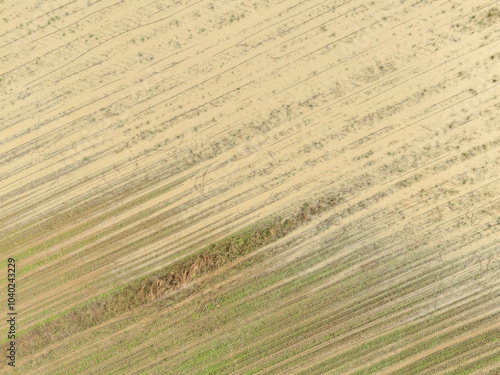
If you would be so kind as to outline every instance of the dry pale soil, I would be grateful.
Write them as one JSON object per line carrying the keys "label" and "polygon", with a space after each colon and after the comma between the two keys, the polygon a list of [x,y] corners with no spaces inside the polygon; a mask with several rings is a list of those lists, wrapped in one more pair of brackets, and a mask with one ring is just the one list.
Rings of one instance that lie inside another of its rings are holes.
{"label": "dry pale soil", "polygon": [[178,0],[4,0],[0,2],[0,296],[2,353],[8,347],[8,258],[16,261],[16,368],[2,354],[1,374],[500,374],[500,2],[488,0],[330,0]]}

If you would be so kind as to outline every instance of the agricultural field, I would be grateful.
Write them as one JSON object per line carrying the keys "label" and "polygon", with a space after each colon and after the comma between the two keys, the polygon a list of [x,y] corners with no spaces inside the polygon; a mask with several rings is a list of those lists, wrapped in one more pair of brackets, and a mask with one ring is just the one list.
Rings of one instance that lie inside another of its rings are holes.
{"label": "agricultural field", "polygon": [[[404,0],[178,0],[10,0],[0,2],[0,270],[2,353],[1,374],[500,374],[500,7],[499,1]],[[15,339],[7,338],[15,327]]]}

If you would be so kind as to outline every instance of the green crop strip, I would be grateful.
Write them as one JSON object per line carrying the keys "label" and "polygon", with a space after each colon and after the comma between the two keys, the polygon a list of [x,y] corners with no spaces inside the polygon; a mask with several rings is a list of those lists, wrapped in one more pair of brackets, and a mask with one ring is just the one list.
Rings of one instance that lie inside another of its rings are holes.
{"label": "green crop strip", "polygon": [[[202,274],[215,269],[278,239],[291,232],[313,215],[335,206],[338,201],[336,197],[319,200],[316,206],[305,204],[295,218],[282,221],[278,218],[265,220],[242,230],[211,245],[200,250],[196,253],[169,266],[165,269],[140,279],[96,297],[66,313],[54,317],[40,324],[27,332],[20,333],[30,342],[30,347],[34,348],[48,345],[60,335],[64,336],[67,331],[80,331],[94,326],[119,314],[157,299],[166,292]],[[154,238],[162,238],[165,231],[171,232],[172,228],[168,227],[156,234]],[[44,331],[54,332],[52,338],[48,338]],[[144,239],[128,246],[138,246]],[[86,312],[93,311],[92,315]]]}

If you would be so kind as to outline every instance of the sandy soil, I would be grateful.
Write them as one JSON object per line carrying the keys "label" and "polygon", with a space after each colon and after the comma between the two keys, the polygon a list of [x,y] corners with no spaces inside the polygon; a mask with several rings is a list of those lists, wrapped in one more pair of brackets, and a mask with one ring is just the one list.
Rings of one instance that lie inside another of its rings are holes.
{"label": "sandy soil", "polygon": [[[425,1],[406,2],[266,1],[90,1],[9,3],[0,3],[0,107],[0,249],[5,273],[8,256],[17,259],[18,330],[27,330],[94,297],[172,264],[205,246],[271,216],[292,217],[305,204],[333,194],[341,198],[337,206],[314,217],[291,234],[184,287],[188,298],[165,308],[168,299],[130,314],[146,318],[98,332],[76,334],[19,360],[18,373],[106,373],[112,369],[119,373],[242,373],[352,373],[391,356],[389,352],[364,353],[363,345],[397,329],[433,318],[428,311],[443,313],[464,307],[468,299],[485,295],[468,320],[495,315],[490,298],[498,300],[500,205],[500,141],[499,110],[500,74],[499,7],[495,2]],[[464,340],[461,336],[377,372],[389,373]],[[430,332],[395,338],[391,345],[398,352],[434,337]],[[299,317],[303,301],[311,303],[310,318]],[[454,331],[454,322],[444,319],[438,333]],[[467,335],[473,337],[492,329],[486,322]],[[487,358],[494,348],[485,344],[483,352],[477,348],[477,358]],[[287,288],[310,278],[308,283],[287,295]],[[224,346],[236,334],[242,334],[230,349]],[[219,301],[220,308],[206,309],[212,301]],[[453,360],[442,371],[459,367]],[[4,292],[0,304],[6,310],[7,298]],[[152,332],[139,338],[149,324]],[[240,316],[231,315],[243,305]],[[347,356],[354,348],[360,355]]]}

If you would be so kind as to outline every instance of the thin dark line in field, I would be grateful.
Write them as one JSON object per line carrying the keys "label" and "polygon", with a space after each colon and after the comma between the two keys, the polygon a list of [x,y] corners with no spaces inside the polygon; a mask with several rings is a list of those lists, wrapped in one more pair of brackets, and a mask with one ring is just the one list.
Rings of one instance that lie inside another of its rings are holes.
{"label": "thin dark line in field", "polygon": [[117,5],[124,2],[126,0],[121,0],[111,5],[110,5],[97,10],[83,17],[77,21],[63,27],[57,30],[46,35],[40,37],[31,41],[30,43],[33,43],[38,41],[39,40],[54,34],[55,33],[59,32],[65,29],[81,22],[88,17],[89,17],[97,13]]}
{"label": "thin dark line in field", "polygon": [[437,206],[436,206],[429,210],[424,212],[423,213],[413,217],[412,219],[414,220],[423,215],[425,215],[434,210],[438,208],[446,205],[456,200],[464,197],[465,196],[475,192],[499,181],[500,181],[500,177],[479,187],[467,192],[460,195]]}
{"label": "thin dark line in field", "polygon": [[386,185],[409,174],[413,173],[416,171],[429,165],[443,159],[444,158],[448,156],[446,155],[444,155],[423,165],[396,177],[391,180],[384,183],[382,184],[385,185]]}
{"label": "thin dark line in field", "polygon": [[477,50],[485,47],[491,43],[484,45],[482,45],[462,54],[446,61],[439,64],[431,68],[426,70],[403,81],[367,99],[360,103],[359,102],[360,105],[365,103],[378,96],[399,86],[420,76],[449,63],[464,56]]}
{"label": "thin dark line in field", "polygon": [[[301,23],[281,32],[271,37],[264,41],[252,46],[246,50],[246,52],[250,51],[267,42],[275,39],[285,34],[289,31],[306,23],[332,11],[331,9],[319,15],[309,19]],[[345,15],[354,11],[359,8],[364,6],[359,6],[345,13],[339,15],[321,24],[310,29],[305,31],[298,35],[289,39],[285,42],[281,43],[277,46],[272,48],[276,48],[281,45],[289,42],[294,39],[298,38],[304,34],[312,30],[319,28],[323,25],[333,21]],[[335,8],[333,11],[334,12],[337,10]],[[357,30],[359,31],[363,29]],[[283,55],[283,57],[287,55]]]}
{"label": "thin dark line in field", "polygon": [[[500,83],[497,83],[497,84],[491,87],[471,96],[466,98],[435,112],[424,117],[398,129],[376,140],[365,145],[362,146],[365,147],[372,144],[382,140],[383,139],[393,135],[424,120],[435,115],[440,113],[450,108],[475,96],[490,90],[494,88],[499,85],[500,85]],[[389,127],[385,127],[380,130],[387,128]]]}
{"label": "thin dark line in field", "polygon": [[477,12],[483,9],[499,2],[500,0],[498,0],[479,8],[473,11],[455,19],[451,21],[446,24],[439,26],[438,29],[443,28],[441,27],[447,26],[452,24],[458,20],[472,14]]}
{"label": "thin dark line in field", "polygon": [[[63,5],[58,8],[55,9],[50,11],[49,12],[35,18],[33,20],[46,16],[49,13],[60,9],[77,1],[78,0],[74,0],[69,3]],[[26,34],[0,47],[0,49],[1,49],[17,41],[26,37],[31,34]],[[49,26],[50,25],[43,25],[45,26],[41,26],[41,27],[35,31],[39,31],[41,29],[43,29]],[[125,0],[121,0],[123,1]]]}
{"label": "thin dark line in field", "polygon": [[141,70],[142,71],[149,69],[153,66],[165,60],[166,59],[193,48],[199,45],[200,44],[195,44],[191,46],[183,49],[167,56],[159,60],[154,62],[154,63],[149,65]]}
{"label": "thin dark line in field", "polygon": [[[93,104],[110,96],[126,89],[126,87],[124,87],[102,97],[94,100],[89,103],[82,105],[82,106],[69,111],[70,112],[65,112],[61,115],[53,119],[49,120],[48,120],[40,125],[34,130],[36,130],[52,122],[69,115],[74,112]],[[97,110],[93,112],[79,118],[85,117],[89,117],[93,114],[99,111]],[[2,131],[8,129],[13,126],[17,124],[18,123],[15,123],[6,128],[2,129]],[[4,144],[13,139],[11,138],[12,139],[8,139],[4,142],[0,143],[0,145]],[[29,133],[31,130],[23,133],[22,135]],[[47,134],[51,132],[50,130],[49,132],[45,134]],[[2,155],[4,154],[0,154],[0,158]],[[120,99],[121,100],[125,98],[127,97]],[[23,145],[27,143],[25,141],[25,143]],[[114,104],[115,102],[111,103]],[[19,136],[18,134],[16,137]]]}
{"label": "thin dark line in field", "polygon": [[[214,56],[217,56],[222,53],[228,50],[238,46],[253,36],[258,34],[278,24],[283,22],[288,19],[295,17],[310,9],[314,8],[320,5],[329,0],[325,0],[302,11],[296,14],[287,17],[256,32],[250,35],[244,39],[229,47],[215,54]],[[341,6],[348,3],[353,0],[350,0],[345,3],[332,10],[331,9],[319,15],[309,19],[282,32],[252,47],[247,50],[248,51],[262,44],[279,36],[288,31],[292,30],[292,29],[310,21],[327,13],[334,11]],[[297,4],[297,6],[304,2]],[[341,16],[339,16],[334,18],[335,19]]]}
{"label": "thin dark line in field", "polygon": [[[292,18],[303,12],[301,12],[287,17],[272,24],[248,36],[240,41],[229,47],[215,54],[214,56],[217,56],[222,53],[239,45],[253,36],[258,34],[282,22],[290,18]],[[318,4],[306,9],[305,11],[320,5],[329,0],[325,0]],[[303,1],[299,3],[292,7],[287,9],[287,10],[297,6],[307,1]],[[351,1],[353,0],[348,0]]]}
{"label": "thin dark line in field", "polygon": [[[308,77],[292,85],[287,87],[284,89],[273,95],[270,97],[273,97],[282,93],[293,87],[294,87],[310,79],[316,78],[319,75],[330,70],[331,69],[345,63],[350,60],[359,56],[375,48],[376,48],[389,41],[390,40],[386,40],[382,42],[363,51],[344,60],[320,71],[313,76],[312,77]],[[398,74],[408,69],[410,68],[407,68],[402,71],[398,72]],[[345,99],[344,97],[343,100]]]}
{"label": "thin dark line in field", "polygon": [[96,46],[91,48],[73,59],[69,62],[46,74],[25,85],[27,87],[44,78],[56,72],[72,63],[93,50],[100,47],[110,41],[125,34],[130,32],[135,31],[141,28],[150,26],[157,23],[164,21],[184,11],[193,6],[198,4],[205,0],[200,0],[184,8],[179,11],[159,20],[154,21],[135,27],[131,29],[128,29],[113,36],[100,43]]}
{"label": "thin dark line in field", "polygon": [[71,77],[82,72],[92,68],[98,65],[101,65],[102,67],[102,63],[107,61],[109,60],[102,60],[97,63],[93,64],[78,71],[55,81],[54,84],[60,83],[59,82]]}
{"label": "thin dark line in field", "polygon": [[94,92],[102,88],[114,83],[124,79],[125,78],[120,78],[118,79],[117,79],[104,85],[97,88],[91,91],[92,92]]}

